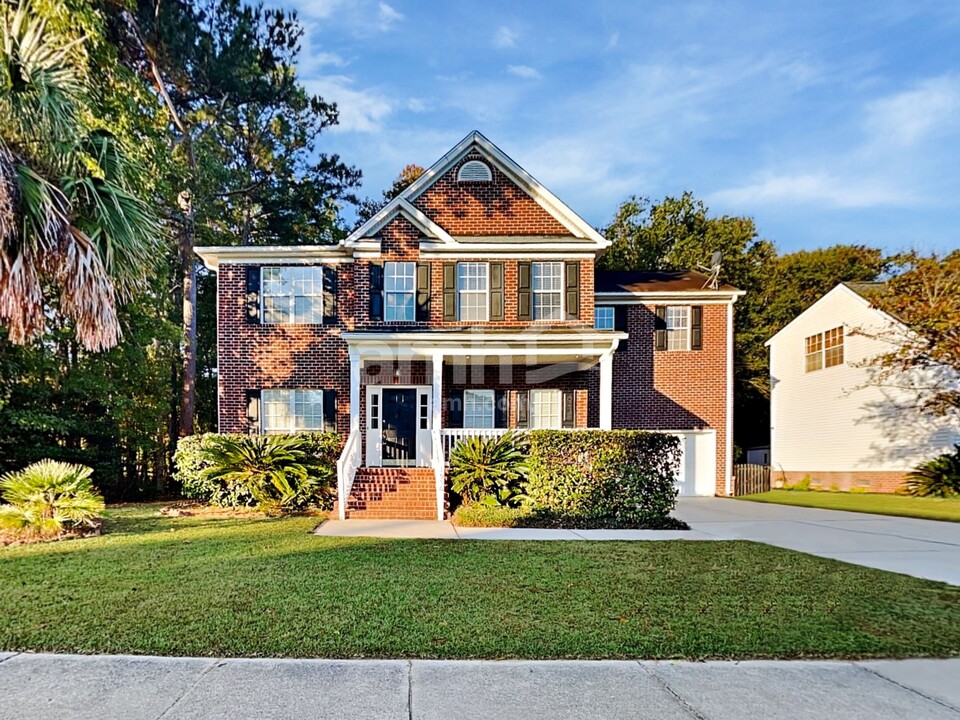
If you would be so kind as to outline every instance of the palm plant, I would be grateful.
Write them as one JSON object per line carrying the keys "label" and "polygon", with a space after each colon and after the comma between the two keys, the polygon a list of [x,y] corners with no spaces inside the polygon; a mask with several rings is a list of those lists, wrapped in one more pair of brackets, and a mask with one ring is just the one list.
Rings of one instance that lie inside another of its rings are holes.
{"label": "palm plant", "polygon": [[[75,324],[77,338],[91,351],[115,346],[121,334],[116,306],[145,284],[160,229],[148,206],[132,192],[134,167],[111,132],[91,127],[96,111],[91,101],[81,59],[84,39],[69,42],[51,33],[25,0],[15,8],[0,3],[0,323],[8,328],[10,340],[22,344],[43,331],[51,306]],[[53,287],[53,297],[44,296]]]}
{"label": "palm plant", "polygon": [[467,438],[456,445],[450,453],[451,488],[469,502],[477,502],[493,506],[516,506],[525,498],[524,481],[526,470],[526,453],[520,438],[511,431],[500,436],[487,438],[476,436]]}
{"label": "palm plant", "polygon": [[279,435],[251,435],[240,437],[219,437],[202,451],[203,461],[209,465],[202,473],[205,480],[223,483],[231,495],[238,496],[245,490],[262,509],[273,513],[302,508],[313,502],[322,501],[330,488],[329,478],[333,475],[330,468],[311,452],[309,443],[303,437]]}
{"label": "palm plant", "polygon": [[19,471],[8,473],[0,477],[0,494],[8,504],[0,506],[0,528],[14,535],[32,537],[54,537],[68,531],[79,530],[93,526],[104,510],[104,501],[90,480],[92,468],[45,459],[30,465]]}
{"label": "palm plant", "polygon": [[960,494],[960,443],[955,446],[955,452],[950,454],[943,454],[921,464],[907,475],[904,485],[908,494],[923,497],[947,497]]}

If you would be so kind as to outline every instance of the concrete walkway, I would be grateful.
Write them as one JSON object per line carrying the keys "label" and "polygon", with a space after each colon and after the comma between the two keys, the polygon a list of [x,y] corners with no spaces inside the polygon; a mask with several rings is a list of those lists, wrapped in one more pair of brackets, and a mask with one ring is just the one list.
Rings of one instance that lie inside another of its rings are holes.
{"label": "concrete walkway", "polygon": [[369,536],[393,538],[503,539],[548,540],[719,540],[742,539],[755,541],[866,566],[960,585],[960,523],[943,522],[740,501],[721,498],[681,498],[675,515],[691,525],[691,531],[502,529],[457,527],[448,522],[414,521],[330,520],[319,527],[315,534],[329,536]]}
{"label": "concrete walkway", "polygon": [[960,659],[871,662],[749,662],[520,661],[275,660],[0,654],[0,720],[30,720],[42,718],[149,720],[225,719],[242,720],[332,719],[461,720],[504,718],[558,720],[572,718],[616,720],[626,718],[725,720],[831,718],[862,719],[960,720]]}

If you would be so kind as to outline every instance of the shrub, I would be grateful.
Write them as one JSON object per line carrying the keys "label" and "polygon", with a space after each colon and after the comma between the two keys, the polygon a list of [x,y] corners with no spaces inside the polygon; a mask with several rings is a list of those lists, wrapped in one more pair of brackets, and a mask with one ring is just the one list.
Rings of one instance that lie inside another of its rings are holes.
{"label": "shrub", "polygon": [[[458,507],[453,517],[454,524],[463,527],[549,528],[554,529],[594,529],[611,527],[611,519],[602,517],[588,517],[556,513],[548,510],[527,505],[515,508],[477,504],[469,504]],[[684,522],[671,517],[655,518],[647,518],[638,523],[620,522],[614,523],[620,527],[641,527],[645,529],[663,529],[686,530],[690,527]]]}
{"label": "shrub", "polygon": [[527,447],[520,437],[509,431],[501,436],[488,438],[473,436],[458,443],[450,453],[450,468],[451,488],[469,503],[481,503],[493,506],[517,507],[524,498],[525,451]]}
{"label": "shrub", "polygon": [[676,483],[681,455],[680,438],[668,434],[629,430],[602,431],[596,430],[574,431],[535,430],[526,434],[529,450],[527,493],[532,506],[559,517],[577,518],[579,522],[626,526],[659,526],[675,507],[677,492]]}
{"label": "shrub", "polygon": [[232,482],[220,474],[208,471],[214,466],[214,456],[220,443],[225,440],[241,443],[253,437],[278,438],[294,438],[303,444],[297,451],[299,457],[306,455],[306,468],[310,486],[314,488],[312,498],[297,497],[295,505],[315,504],[325,508],[332,504],[336,461],[340,454],[342,441],[338,433],[305,433],[294,435],[253,436],[239,433],[229,434],[209,434],[187,437],[180,439],[174,459],[175,467],[174,477],[182,484],[183,494],[187,497],[208,502],[213,505],[228,507],[254,506],[260,504],[249,485],[242,482]]}
{"label": "shrub", "polygon": [[917,468],[908,474],[904,486],[907,493],[914,496],[929,497],[946,497],[960,494],[960,444],[956,444],[954,453],[944,454],[920,464]]}
{"label": "shrub", "polygon": [[0,528],[16,536],[47,538],[95,527],[105,507],[103,499],[90,480],[92,468],[45,459],[0,477],[0,494],[8,504],[0,506]]}

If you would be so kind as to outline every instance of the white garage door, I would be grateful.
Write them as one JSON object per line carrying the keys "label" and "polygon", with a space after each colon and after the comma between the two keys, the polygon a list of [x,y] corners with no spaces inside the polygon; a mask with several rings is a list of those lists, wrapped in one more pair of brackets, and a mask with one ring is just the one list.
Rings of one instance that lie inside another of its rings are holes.
{"label": "white garage door", "polygon": [[673,431],[669,433],[680,437],[682,445],[682,455],[680,471],[677,483],[680,496],[714,496],[716,492],[716,430],[703,430],[701,431]]}

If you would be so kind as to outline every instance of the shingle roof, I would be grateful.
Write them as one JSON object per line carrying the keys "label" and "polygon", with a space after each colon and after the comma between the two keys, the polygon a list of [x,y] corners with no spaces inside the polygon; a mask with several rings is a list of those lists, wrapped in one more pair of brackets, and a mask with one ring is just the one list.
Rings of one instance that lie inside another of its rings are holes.
{"label": "shingle roof", "polygon": [[[663,292],[710,291],[706,286],[709,276],[696,271],[686,270],[684,271],[637,271],[615,272],[598,271],[595,276],[595,292],[601,293],[632,292]],[[736,292],[738,288],[722,282],[717,292]]]}

